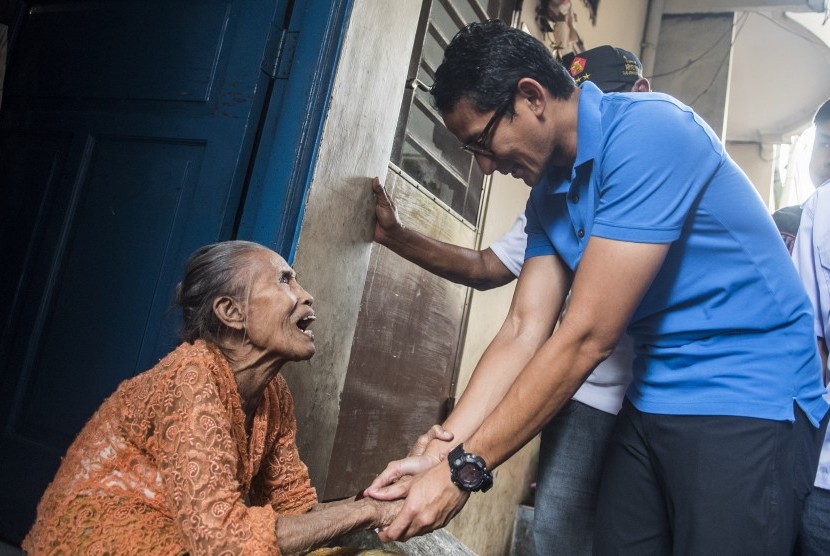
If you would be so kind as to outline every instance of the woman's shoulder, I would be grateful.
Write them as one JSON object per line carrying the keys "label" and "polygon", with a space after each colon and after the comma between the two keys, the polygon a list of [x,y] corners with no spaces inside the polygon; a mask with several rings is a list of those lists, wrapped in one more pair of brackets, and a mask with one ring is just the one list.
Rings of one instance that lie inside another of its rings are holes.
{"label": "woman's shoulder", "polygon": [[193,387],[206,384],[217,385],[220,391],[226,390],[225,383],[233,379],[227,368],[227,364],[218,349],[201,340],[191,343],[184,342],[163,358],[152,368],[123,383],[119,388],[120,396],[138,401],[147,401],[171,389],[178,389],[184,386]]}

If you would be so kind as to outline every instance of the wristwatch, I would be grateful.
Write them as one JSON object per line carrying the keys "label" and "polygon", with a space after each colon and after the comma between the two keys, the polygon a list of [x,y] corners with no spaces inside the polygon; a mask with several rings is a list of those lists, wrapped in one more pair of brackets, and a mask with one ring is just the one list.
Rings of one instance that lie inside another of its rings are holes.
{"label": "wristwatch", "polygon": [[448,463],[450,468],[452,481],[462,490],[470,492],[478,491],[485,492],[491,488],[493,484],[493,478],[491,473],[487,468],[483,459],[476,455],[464,451],[463,445],[459,444],[448,454]]}

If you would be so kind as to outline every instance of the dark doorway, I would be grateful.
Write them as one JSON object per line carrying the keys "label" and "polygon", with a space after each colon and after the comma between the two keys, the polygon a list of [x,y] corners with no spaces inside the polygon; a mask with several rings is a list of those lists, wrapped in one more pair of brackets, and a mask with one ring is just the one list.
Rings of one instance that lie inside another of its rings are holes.
{"label": "dark doorway", "polygon": [[[166,0],[104,1],[89,2],[63,1],[29,3],[15,28],[0,123],[0,281],[0,537],[18,543],[32,524],[37,500],[56,470],[65,449],[101,401],[123,380],[153,365],[174,344],[176,320],[169,308],[184,259],[200,245],[235,237],[246,203],[256,203],[251,183],[255,157],[262,155],[263,127],[273,129],[286,101],[275,96],[274,80],[289,78],[284,56],[298,56],[297,38],[288,36],[292,16],[319,3],[284,0]],[[320,27],[336,39],[339,31],[331,28],[327,7],[316,12]],[[323,109],[313,122],[307,119],[297,135],[320,126]],[[336,2],[342,27],[348,2]],[[319,81],[315,65],[303,74]],[[291,219],[298,221],[300,208],[293,205]],[[317,62],[333,67],[330,58]]]}

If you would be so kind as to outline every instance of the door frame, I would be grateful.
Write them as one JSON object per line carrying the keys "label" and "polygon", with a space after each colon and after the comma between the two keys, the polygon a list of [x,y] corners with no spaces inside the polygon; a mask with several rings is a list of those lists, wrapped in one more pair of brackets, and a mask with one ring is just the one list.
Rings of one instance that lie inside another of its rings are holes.
{"label": "door frame", "polygon": [[309,0],[295,3],[279,48],[284,54],[275,70],[275,78],[267,99],[250,166],[248,183],[237,220],[236,237],[266,245],[282,255],[292,264],[296,250],[305,202],[313,174],[340,54],[354,0]]}

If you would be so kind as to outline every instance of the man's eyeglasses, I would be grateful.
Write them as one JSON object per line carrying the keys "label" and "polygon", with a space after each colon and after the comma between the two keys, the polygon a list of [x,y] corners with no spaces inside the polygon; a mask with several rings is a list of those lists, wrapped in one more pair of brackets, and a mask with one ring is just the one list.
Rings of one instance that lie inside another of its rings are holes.
{"label": "man's eyeglasses", "polygon": [[489,157],[495,157],[494,153],[487,145],[491,133],[497,122],[503,117],[507,110],[514,102],[514,95],[511,95],[503,104],[499,106],[482,131],[474,141],[462,145],[462,149],[473,154],[478,154]]}

